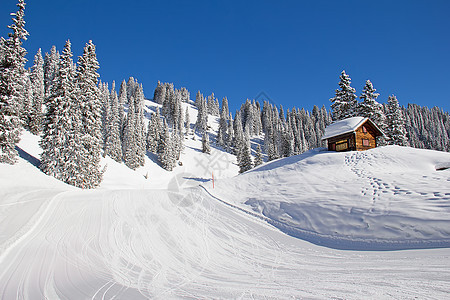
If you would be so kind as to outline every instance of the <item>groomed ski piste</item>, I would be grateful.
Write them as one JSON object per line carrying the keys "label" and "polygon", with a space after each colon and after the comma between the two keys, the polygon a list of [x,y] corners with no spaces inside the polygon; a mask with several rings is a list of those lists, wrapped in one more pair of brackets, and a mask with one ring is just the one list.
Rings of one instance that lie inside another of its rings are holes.
{"label": "groomed ski piste", "polygon": [[[323,149],[315,149],[300,155],[272,161],[240,175],[233,156],[214,146],[210,155],[201,153],[201,140],[187,136],[181,165],[172,172],[164,171],[149,157],[145,166],[134,171],[107,158],[102,161],[108,167],[101,186],[94,190],[79,190],[44,174],[37,168],[40,150],[37,137],[24,131],[19,145],[21,158],[15,166],[0,164],[0,299],[171,299],[175,298],[204,299],[216,298],[263,299],[305,298],[310,299],[413,299],[445,299],[450,297],[450,172],[450,153],[393,146],[379,148],[364,152],[331,153]],[[210,116],[210,126],[217,126],[217,120]],[[196,120],[193,106],[190,112],[191,120]],[[155,105],[147,103],[149,110]]]}

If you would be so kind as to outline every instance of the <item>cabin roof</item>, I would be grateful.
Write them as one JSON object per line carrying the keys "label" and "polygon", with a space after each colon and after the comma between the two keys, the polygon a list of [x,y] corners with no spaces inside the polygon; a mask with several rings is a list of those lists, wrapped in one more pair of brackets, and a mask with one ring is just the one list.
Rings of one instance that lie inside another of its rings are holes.
{"label": "cabin roof", "polygon": [[331,124],[327,127],[326,126],[325,132],[322,138],[322,140],[337,136],[344,134],[355,132],[361,125],[368,121],[375,128],[379,131],[380,135],[383,135],[383,133],[370,119],[362,117],[353,117],[344,119]]}

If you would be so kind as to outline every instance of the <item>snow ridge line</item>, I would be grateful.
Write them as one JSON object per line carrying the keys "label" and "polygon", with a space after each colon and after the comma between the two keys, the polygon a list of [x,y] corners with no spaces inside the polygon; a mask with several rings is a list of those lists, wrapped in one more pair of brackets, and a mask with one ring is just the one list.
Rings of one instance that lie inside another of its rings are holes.
{"label": "snow ridge line", "polygon": [[236,205],[230,203],[213,195],[205,186],[199,185],[210,197],[232,208],[236,209],[249,215],[264,221],[275,227],[287,235],[310,242],[316,245],[341,250],[368,251],[385,251],[406,250],[419,249],[442,248],[450,248],[450,239],[432,240],[391,240],[371,239],[351,238],[343,236],[335,236],[323,234],[295,227],[256,213],[244,209]]}

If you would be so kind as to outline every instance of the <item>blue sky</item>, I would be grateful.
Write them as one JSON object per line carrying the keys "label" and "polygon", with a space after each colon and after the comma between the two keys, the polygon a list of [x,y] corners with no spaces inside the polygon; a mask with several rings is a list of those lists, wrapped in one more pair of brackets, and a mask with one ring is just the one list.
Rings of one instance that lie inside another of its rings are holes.
{"label": "blue sky", "polygon": [[[81,55],[84,44],[91,38],[96,45],[102,81],[117,82],[132,76],[142,83],[147,97],[152,97],[157,80],[174,83],[176,87],[186,86],[194,97],[198,89],[207,95],[213,92],[220,100],[227,95],[232,109],[236,109],[248,98],[255,98],[262,92],[270,97],[273,103],[282,104],[284,108],[301,107],[310,110],[315,105],[328,107],[338,85],[340,71],[345,69],[352,79],[352,85],[359,95],[366,80],[370,79],[380,94],[379,102],[385,102],[390,94],[395,94],[402,106],[411,103],[440,107],[450,112],[450,26],[450,1],[148,1],[80,0],[76,1],[28,0],[26,12],[27,30],[31,33],[26,45],[30,62],[39,47],[47,53],[53,44],[61,51],[66,40],[71,39],[75,56]],[[16,0],[3,0],[0,9],[0,36],[6,36],[9,30],[6,26],[11,24],[9,13],[16,10]]]}

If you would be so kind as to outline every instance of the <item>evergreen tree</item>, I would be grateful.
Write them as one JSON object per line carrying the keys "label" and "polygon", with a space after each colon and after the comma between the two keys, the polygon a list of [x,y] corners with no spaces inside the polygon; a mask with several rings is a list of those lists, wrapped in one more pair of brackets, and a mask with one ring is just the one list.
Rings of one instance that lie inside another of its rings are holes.
{"label": "evergreen tree", "polygon": [[156,153],[157,151],[159,137],[160,133],[160,129],[158,125],[158,120],[155,118],[159,118],[155,113],[151,113],[151,115],[150,119],[148,123],[147,136],[147,150],[152,153]]}
{"label": "evergreen tree", "polygon": [[207,110],[206,101],[200,93],[199,103],[197,105],[198,109],[197,120],[195,126],[196,131],[202,134],[207,130],[208,118]]}
{"label": "evergreen tree", "polygon": [[55,46],[52,46],[50,53],[46,53],[45,55],[44,66],[44,93],[45,97],[49,97],[52,92],[53,88],[53,86],[55,83],[55,77],[57,76],[58,72],[60,57],[60,55]]}
{"label": "evergreen tree", "polygon": [[165,87],[159,80],[155,89],[154,94],[153,101],[159,104],[161,104],[164,102],[165,96]]}
{"label": "evergreen tree", "polygon": [[134,170],[138,168],[140,164],[136,157],[137,149],[135,121],[136,120],[135,113],[135,107],[134,109],[135,102],[132,96],[128,106],[128,111],[125,122],[122,145],[123,158],[125,165]]}
{"label": "evergreen tree", "polygon": [[249,141],[248,136],[246,136],[239,152],[239,154],[237,157],[239,168],[239,173],[242,173],[247,171],[253,168],[253,164],[251,154],[250,142]]}
{"label": "evergreen tree", "polygon": [[43,122],[43,111],[42,111],[45,93],[44,78],[44,63],[41,52],[40,47],[37,53],[34,58],[34,63],[30,77],[31,77],[32,89],[33,96],[32,99],[33,102],[32,107],[29,113],[30,114],[29,129],[33,134],[38,134],[41,130]]}
{"label": "evergreen tree", "polygon": [[258,143],[255,156],[255,160],[254,161],[255,167],[261,165],[263,162],[261,146]]}
{"label": "evergreen tree", "polygon": [[110,156],[114,160],[118,162],[122,162],[122,148],[120,136],[120,125],[121,127],[119,116],[119,104],[118,97],[117,93],[115,89],[115,83],[113,80],[110,96],[110,116],[108,126],[108,132],[106,142],[106,147],[105,154]]}
{"label": "evergreen tree", "polygon": [[196,97],[195,104],[198,109],[200,109],[198,108],[202,105],[203,99],[203,95],[199,90],[196,95]]}
{"label": "evergreen tree", "polygon": [[407,142],[404,118],[400,107],[397,98],[393,95],[388,98],[386,110],[386,129],[387,143],[391,145],[395,145],[406,146]]}
{"label": "evergreen tree", "polygon": [[207,132],[206,131],[203,133],[202,140],[202,152],[208,154],[212,153],[211,152],[211,149],[209,140],[209,136]]}
{"label": "evergreen tree", "polygon": [[172,132],[173,149],[174,153],[174,166],[176,162],[176,161],[180,159],[181,153],[183,151],[184,147],[182,132],[175,129]]}
{"label": "evergreen tree", "polygon": [[344,69],[340,76],[340,80],[339,84],[340,88],[335,91],[335,96],[329,100],[333,103],[331,104],[333,119],[336,121],[355,116],[357,115],[357,101],[355,93],[355,89],[350,86],[351,82],[351,78],[346,74]]}
{"label": "evergreen tree", "polygon": [[22,102],[19,109],[19,115],[21,116],[21,120],[23,128],[29,129],[30,128],[31,120],[31,112],[33,108],[33,94],[32,83],[30,77],[25,74],[24,84],[22,88],[22,92],[21,99],[22,97]]}
{"label": "evergreen tree", "polygon": [[171,140],[168,125],[164,119],[162,131],[160,135],[160,139],[158,144],[158,148],[157,152],[160,163],[163,168],[171,172],[175,166],[176,159],[174,153],[174,148]]}
{"label": "evergreen tree", "polygon": [[24,66],[27,60],[25,59],[26,51],[22,46],[23,42],[27,39],[28,33],[25,28],[24,12],[26,3],[22,0],[18,0],[18,11],[12,14],[14,23],[7,27],[13,31],[9,35],[9,39],[5,40],[4,38],[0,38],[0,46],[2,54],[0,58],[0,163],[5,163],[14,164],[17,160],[18,153],[15,147],[20,139],[20,107],[23,102],[26,73]]}
{"label": "evergreen tree", "polygon": [[290,127],[286,127],[288,128],[284,130],[281,135],[282,139],[281,140],[281,150],[280,152],[282,157],[288,157],[292,155],[293,155],[294,149],[294,137],[292,131]]}
{"label": "evergreen tree", "polygon": [[240,156],[240,152],[244,147],[245,140],[244,137],[244,133],[242,125],[241,116],[241,112],[237,110],[234,120],[233,124],[234,138],[234,142],[232,146],[234,150],[234,154],[239,157]]}
{"label": "evergreen tree", "polygon": [[188,107],[186,107],[185,116],[185,126],[184,124],[185,130],[185,134],[188,135],[190,130],[190,120],[189,111]]}
{"label": "evergreen tree", "polygon": [[234,121],[233,120],[230,112],[228,127],[227,132],[227,136],[226,141],[227,151],[232,152],[234,151],[234,142],[235,136],[233,126]]}
{"label": "evergreen tree", "polygon": [[96,57],[95,46],[90,40],[84,47],[83,55],[79,57],[77,73],[77,95],[80,106],[82,125],[81,132],[83,137],[82,142],[84,149],[82,158],[79,163],[80,167],[83,172],[83,181],[82,188],[93,188],[99,185],[102,179],[103,173],[100,169],[100,164],[102,144],[102,102],[98,85],[98,79],[99,75],[97,72],[99,65]]}
{"label": "evergreen tree", "polygon": [[127,102],[127,91],[126,84],[125,80],[123,80],[120,87],[119,94],[119,118],[121,123],[121,127],[122,131],[125,125],[125,118],[124,107]]}
{"label": "evergreen tree", "polygon": [[381,128],[384,122],[385,118],[383,110],[383,106],[379,103],[376,100],[379,95],[373,87],[372,83],[368,80],[367,80],[360,98],[363,101],[358,105],[359,116],[366,117],[372,120],[375,124]]}
{"label": "evergreen tree", "polygon": [[102,105],[102,112],[101,110],[102,118],[102,140],[103,144],[104,154],[106,157],[106,141],[108,137],[110,128],[111,108],[110,97],[109,93],[110,95],[109,89],[106,83],[102,83],[101,80],[98,87],[99,89],[99,95]]}
{"label": "evergreen tree", "polygon": [[144,100],[143,86],[136,83],[135,94],[134,98],[135,100],[135,104],[134,106],[136,111],[135,116],[136,120],[135,121],[135,133],[136,137],[135,140],[137,144],[136,151],[136,158],[140,166],[144,166],[145,162],[146,144],[146,135],[144,121],[144,104],[145,98]]}
{"label": "evergreen tree", "polygon": [[52,87],[52,91],[46,99],[46,111],[42,137],[40,144],[43,151],[41,155],[41,168],[43,172],[60,180],[69,184],[79,187],[83,187],[83,176],[80,164],[84,151],[81,140],[81,115],[80,108],[77,98],[75,82],[75,71],[73,66],[71,46],[70,41],[67,41],[64,48],[58,68],[58,73],[55,79],[55,83]]}
{"label": "evergreen tree", "polygon": [[188,103],[190,98],[190,94],[188,90],[184,87],[181,87],[180,91],[181,93],[181,98],[182,102]]}

